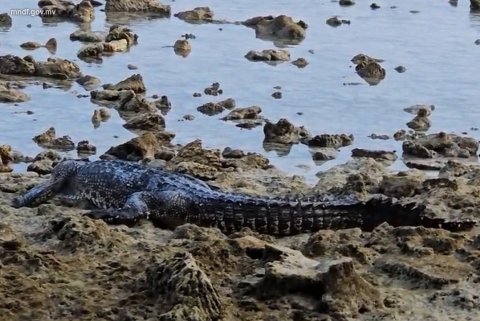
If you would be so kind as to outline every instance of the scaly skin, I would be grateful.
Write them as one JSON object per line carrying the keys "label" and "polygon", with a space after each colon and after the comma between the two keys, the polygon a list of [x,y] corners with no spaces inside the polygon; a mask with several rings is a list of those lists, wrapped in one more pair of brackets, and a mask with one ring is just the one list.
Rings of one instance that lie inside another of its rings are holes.
{"label": "scaly skin", "polygon": [[225,233],[237,231],[243,227],[248,227],[257,232],[274,235],[290,235],[326,229],[337,229],[359,227],[367,231],[384,222],[397,226],[404,225],[432,227],[439,227],[451,230],[462,230],[471,228],[476,222],[446,222],[440,219],[431,219],[424,215],[424,207],[415,203],[403,205],[389,197],[373,198],[366,202],[362,202],[353,197],[292,200],[276,198],[272,199],[225,192],[215,189],[203,182],[187,175],[169,172],[125,161],[86,161],[66,160],[56,166],[49,181],[33,188],[24,194],[13,199],[12,207],[35,206],[45,202],[59,193],[77,199],[86,199],[101,209],[90,211],[87,215],[93,218],[102,219],[108,223],[134,225],[139,219],[149,219],[157,226],[170,229],[185,223],[193,223],[202,226],[217,227]]}

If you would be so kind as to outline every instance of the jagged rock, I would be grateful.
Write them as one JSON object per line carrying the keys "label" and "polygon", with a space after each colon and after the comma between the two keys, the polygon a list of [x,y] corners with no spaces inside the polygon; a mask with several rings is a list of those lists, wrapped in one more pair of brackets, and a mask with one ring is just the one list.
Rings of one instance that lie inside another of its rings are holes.
{"label": "jagged rock", "polygon": [[42,0],[38,2],[38,6],[42,9],[40,16],[45,19],[58,18],[69,20],[77,22],[90,22],[94,20],[95,15],[94,8],[89,0],[84,0],[77,4],[70,1],[64,0]]}
{"label": "jagged rock", "polygon": [[155,113],[148,113],[146,114],[142,114],[129,119],[127,123],[123,125],[124,128],[129,129],[135,130],[154,131],[160,131],[165,129],[165,122],[164,118],[160,115]]}
{"label": "jagged rock", "polygon": [[335,260],[326,258],[319,261],[304,257],[301,252],[278,246],[267,244],[265,248],[266,265],[264,278],[257,286],[260,297],[276,297],[291,294],[313,297],[318,300],[317,307],[320,311],[338,315],[345,318],[358,316],[359,310],[368,311],[383,307],[382,300],[380,293],[376,288],[357,273],[350,258],[343,258]]}
{"label": "jagged rock", "polygon": [[120,26],[118,25],[114,25],[110,27],[109,32],[106,37],[105,40],[105,45],[108,45],[108,43],[118,40],[124,40],[127,42],[127,46],[128,48],[135,44],[137,42],[138,36],[138,35],[133,33],[132,30],[126,27]]}
{"label": "jagged rock", "polygon": [[53,169],[62,159],[60,154],[52,150],[48,150],[40,153],[36,155],[32,163],[27,167],[27,171],[34,172],[39,173],[37,174],[43,175],[51,173]]}
{"label": "jagged rock", "polygon": [[76,80],[77,83],[82,86],[85,90],[90,91],[91,91],[99,87],[101,83],[100,79],[99,79],[96,77],[88,75],[84,75]]}
{"label": "jagged rock", "polygon": [[348,135],[344,134],[336,135],[338,134],[329,135],[331,134],[324,134],[320,135],[316,135],[310,139],[306,140],[306,144],[311,147],[321,147],[338,148],[347,146],[353,143],[354,138],[352,134]]}
{"label": "jagged rock", "polygon": [[202,113],[211,116],[216,115],[221,113],[226,109],[232,109],[234,108],[236,104],[234,99],[230,98],[228,98],[228,99],[214,103],[212,102],[207,103],[201,106],[197,107],[197,110]]}
{"label": "jagged rock", "polygon": [[426,131],[431,127],[431,123],[429,119],[428,118],[429,112],[430,111],[424,108],[420,108],[417,113],[417,114],[414,119],[407,123],[407,126],[412,129],[416,131]]}
{"label": "jagged rock", "polygon": [[231,112],[221,119],[225,121],[233,121],[237,123],[237,126],[244,127],[253,127],[261,125],[263,122],[263,118],[260,114],[262,111],[260,107],[256,106],[250,106],[252,107],[238,108],[234,108]]}
{"label": "jagged rock", "polygon": [[135,93],[145,93],[146,89],[145,85],[143,81],[143,77],[139,74],[135,74],[121,81],[114,85],[110,84],[106,84],[102,87],[106,90],[118,91],[127,90],[131,90]]}
{"label": "jagged rock", "polygon": [[156,14],[161,15],[170,16],[171,12],[170,6],[161,4],[158,0],[106,0],[105,7],[106,13],[123,12],[131,12],[140,13],[142,12],[150,14]]}
{"label": "jagged rock", "polygon": [[285,61],[289,61],[290,59],[290,54],[287,50],[283,49],[277,49],[279,50],[271,49],[267,49],[269,50],[264,50],[260,52],[258,51],[249,51],[245,56],[245,58],[251,61],[267,61],[272,62]]}
{"label": "jagged rock", "polygon": [[88,31],[78,30],[70,34],[70,40],[74,41],[89,42],[101,42],[105,41],[105,39],[106,35],[101,32],[94,32]]}
{"label": "jagged rock", "polygon": [[50,127],[47,131],[41,134],[34,137],[33,140],[35,142],[39,145],[45,148],[64,150],[66,151],[75,149],[75,145],[69,136],[56,137],[56,132],[54,127]]}
{"label": "jagged rock", "polygon": [[307,129],[302,126],[298,127],[295,126],[286,119],[282,118],[276,123],[272,123],[268,120],[265,124],[263,130],[265,136],[264,139],[264,143],[287,144],[291,144],[298,143],[302,140],[310,136],[310,134]]}
{"label": "jagged rock", "polygon": [[204,89],[204,93],[207,95],[211,95],[215,96],[223,94],[223,90],[221,88],[220,90],[220,85],[218,82],[214,82],[208,87]]}
{"label": "jagged rock", "polygon": [[200,268],[191,254],[187,253],[179,253],[168,259],[155,263],[146,269],[146,283],[150,292],[156,297],[161,297],[163,302],[167,303],[163,308],[166,312],[160,316],[160,320],[178,321],[183,320],[206,321],[219,319],[222,315],[223,305],[219,295],[217,291],[204,271]]}
{"label": "jagged rock", "polygon": [[212,22],[214,14],[212,10],[210,8],[206,7],[197,7],[191,10],[185,11],[184,11],[174,14],[174,16],[182,20],[189,22],[199,23],[200,22]]}
{"label": "jagged rock", "polygon": [[233,149],[229,147],[225,147],[225,148],[222,152],[222,157],[227,158],[231,158],[238,159],[243,157],[246,155],[245,152],[239,149]]}
{"label": "jagged rock", "polygon": [[78,78],[82,75],[79,66],[70,60],[58,58],[49,58],[44,62],[37,62],[33,61],[35,69],[35,76],[60,79],[74,79]]}
{"label": "jagged rock", "polygon": [[282,15],[275,17],[272,16],[256,17],[247,20],[242,23],[245,25],[254,28],[256,33],[256,37],[260,38],[287,41],[293,43],[299,43],[305,38],[306,34],[307,24],[302,21],[294,22],[292,18],[284,15]]}
{"label": "jagged rock", "polygon": [[35,72],[35,67],[32,61],[30,61],[34,59],[27,59],[21,58],[17,56],[11,55],[0,56],[0,73],[3,74],[21,75],[26,76],[33,76]]}
{"label": "jagged rock", "polygon": [[336,158],[337,152],[335,149],[331,148],[323,148],[320,150],[316,150],[312,153],[312,157],[313,161],[317,163],[324,162],[330,160],[332,160]]}
{"label": "jagged rock", "polygon": [[155,101],[154,102],[154,103],[157,109],[159,109],[163,115],[166,115],[171,108],[171,103],[168,98],[168,97],[164,95],[159,99]]}
{"label": "jagged rock", "polygon": [[404,141],[402,146],[404,154],[424,158],[432,158],[439,154],[445,157],[454,157],[467,158],[476,155],[479,145],[478,141],[476,139],[469,137],[464,137],[453,134],[447,134],[441,131],[440,133],[423,136],[410,140]]}
{"label": "jagged rock", "polygon": [[385,73],[386,75],[385,69],[380,66],[381,65],[376,62],[370,62],[366,63],[361,63],[357,65],[355,69],[360,77],[361,77],[371,85],[375,85],[385,78]]}
{"label": "jagged rock", "polygon": [[13,160],[12,153],[12,149],[10,145],[0,145],[0,173],[12,172],[13,170],[10,166],[10,164]]}
{"label": "jagged rock", "polygon": [[11,27],[12,25],[12,18],[7,14],[9,13],[1,13],[0,16],[0,28],[5,28],[7,29]]}
{"label": "jagged rock", "polygon": [[154,159],[155,155],[158,150],[164,143],[161,139],[154,134],[150,132],[146,132],[141,135],[130,140],[124,143],[114,147],[112,147],[99,158],[104,159],[110,159],[112,155],[115,159],[116,158],[124,160],[137,161],[145,159]]}
{"label": "jagged rock", "polygon": [[299,68],[304,68],[309,64],[307,60],[304,58],[299,58],[297,59],[293,61],[292,60],[292,64]]}
{"label": "jagged rock", "polygon": [[417,193],[421,189],[423,181],[425,180],[425,176],[421,172],[415,171],[411,171],[407,172],[400,172],[394,175],[385,175],[380,183],[378,187],[378,191],[386,195],[399,198],[404,197],[410,197]]}
{"label": "jagged rock", "polygon": [[379,160],[394,161],[398,158],[395,152],[395,151],[372,150],[370,150],[362,149],[358,148],[356,148],[352,150],[352,157],[366,157],[373,158]]}
{"label": "jagged rock", "polygon": [[88,140],[84,140],[79,142],[78,143],[76,149],[79,155],[80,154],[86,154],[91,155],[96,154],[96,150],[97,150],[96,146],[90,144]]}

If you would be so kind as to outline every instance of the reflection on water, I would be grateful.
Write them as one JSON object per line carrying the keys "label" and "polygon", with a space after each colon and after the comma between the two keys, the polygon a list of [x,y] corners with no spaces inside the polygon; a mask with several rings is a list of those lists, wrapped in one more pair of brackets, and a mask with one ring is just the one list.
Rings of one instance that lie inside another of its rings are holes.
{"label": "reflection on water", "polygon": [[[480,14],[470,11],[468,2],[460,2],[456,8],[445,1],[388,0],[377,10],[372,10],[369,3],[359,2],[351,7],[340,7],[337,2],[312,0],[298,1],[263,1],[249,0],[234,2],[205,0],[201,6],[209,6],[215,14],[214,19],[236,22],[260,16],[285,14],[308,24],[306,38],[298,44],[288,44],[256,38],[254,29],[238,24],[189,24],[173,16],[177,12],[192,9],[199,4],[194,1],[171,2],[172,16],[168,18],[110,15],[107,20],[104,13],[97,7],[94,20],[90,25],[67,22],[42,22],[41,17],[13,16],[13,27],[0,32],[0,54],[31,55],[37,60],[45,60],[53,55],[42,48],[28,52],[19,47],[25,41],[45,42],[53,36],[57,39],[58,47],[55,56],[73,60],[78,63],[83,73],[99,77],[103,83],[116,83],[138,72],[142,75],[148,89],[147,96],[168,96],[172,108],[166,116],[166,129],[176,133],[175,143],[184,144],[200,137],[208,148],[222,148],[226,146],[263,153],[276,165],[291,173],[307,175],[311,181],[317,171],[348,160],[352,147],[395,150],[401,155],[401,142],[373,140],[367,137],[373,133],[392,135],[413,117],[402,109],[421,102],[437,106],[431,117],[432,127],[430,131],[465,132],[478,138],[478,133],[468,129],[480,126],[479,92],[476,85],[479,72],[478,61],[478,47],[473,42],[480,37]],[[59,133],[69,135],[76,142],[86,139],[97,146],[99,153],[136,135],[122,127],[124,121],[116,114],[95,129],[90,117],[98,107],[87,98],[76,98],[88,93],[76,83],[60,84],[61,89],[42,87],[43,80],[35,80],[24,90],[33,99],[20,105],[2,104],[1,141],[32,156],[41,150],[31,139],[53,125]],[[307,145],[297,144],[282,150],[263,144],[262,126],[246,130],[236,127],[236,123],[219,121],[227,112],[214,116],[202,115],[196,108],[208,102],[216,102],[227,98],[234,98],[238,107],[261,106],[264,117],[274,122],[285,117],[296,125],[303,125],[314,134],[354,134],[354,145],[340,150],[336,159],[316,166]],[[138,43],[127,53],[117,53],[100,61],[83,61],[77,58],[77,52],[84,44],[70,41],[70,34],[78,30],[107,32],[112,24],[126,24],[139,36]],[[360,53],[383,59],[382,66],[386,71],[386,77],[375,86],[347,86],[343,84],[367,83],[357,75],[350,59]],[[274,49],[278,47],[289,50],[292,59],[305,58],[309,63],[306,68],[298,68],[288,62],[272,66],[247,61],[243,56],[250,50]],[[184,57],[170,47],[185,34],[195,35],[190,54]],[[35,0],[0,1],[0,12],[35,6]],[[201,92],[213,82],[220,82],[224,95],[194,97],[192,93]],[[335,14],[349,20],[351,25],[332,28],[324,22]],[[282,99],[273,99],[270,94],[275,86],[282,86]],[[187,114],[196,115],[193,121],[177,121]],[[393,69],[401,64],[408,70],[400,74]],[[138,70],[127,69],[129,63],[137,66]],[[400,159],[395,167],[404,168]],[[35,114],[17,113],[29,110]]]}

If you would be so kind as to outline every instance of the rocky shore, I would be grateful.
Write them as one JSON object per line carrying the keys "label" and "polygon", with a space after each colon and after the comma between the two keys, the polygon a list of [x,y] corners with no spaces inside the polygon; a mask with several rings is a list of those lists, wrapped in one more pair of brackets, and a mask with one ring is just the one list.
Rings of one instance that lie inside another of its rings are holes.
{"label": "rocky shore", "polygon": [[[29,156],[8,140],[0,142],[0,320],[161,320],[165,321],[254,320],[372,320],[476,320],[480,312],[480,218],[480,167],[477,162],[479,141],[467,134],[433,130],[436,107],[430,104],[417,104],[403,108],[410,116],[390,132],[370,135],[371,139],[396,141],[402,150],[367,149],[357,145],[357,132],[326,132],[283,117],[272,119],[262,106],[247,104],[224,92],[223,83],[215,82],[192,95],[191,99],[208,98],[178,121],[190,121],[202,116],[246,130],[259,128],[264,150],[286,155],[295,146],[308,151],[316,165],[331,161],[346,149],[351,157],[347,162],[317,173],[315,186],[308,185],[304,177],[285,173],[272,164],[266,155],[231,147],[208,147],[199,137],[178,145],[167,115],[174,106],[167,95],[150,95],[143,77],[134,64],[128,64],[129,76],[104,84],[90,67],[88,75],[78,61],[93,64],[111,63],[103,58],[129,54],[143,39],[134,26],[115,21],[163,18],[177,19],[190,25],[244,28],[266,43],[275,47],[249,48],[241,59],[248,65],[263,62],[274,68],[281,64],[297,69],[311,68],[309,61],[289,49],[302,43],[311,31],[307,22],[282,14],[252,17],[240,22],[219,18],[211,8],[203,6],[181,11],[157,0],[114,0],[98,1],[41,0],[37,6],[43,10],[40,19],[46,23],[74,23],[79,28],[67,36],[78,51],[74,57],[56,58],[57,40],[51,37],[44,45],[34,40],[16,44],[24,51],[47,50],[52,56],[44,60],[4,53],[0,57],[0,104],[19,104],[32,100],[26,89],[32,86],[68,89],[75,85],[86,90],[78,98],[88,98],[95,111],[86,111],[94,131],[118,115],[123,129],[135,136],[103,150],[91,143],[91,137],[74,138],[50,125],[41,132],[31,132],[32,141],[43,151]],[[35,208],[13,208],[10,203],[13,197],[48,179],[54,167],[73,152],[81,159],[125,160],[190,175],[222,190],[266,197],[276,196],[353,195],[365,201],[375,196],[391,197],[403,204],[421,204],[429,219],[449,222],[450,229],[382,224],[367,232],[360,229],[327,230],[278,238],[245,228],[227,236],[216,229],[184,224],[170,230],[155,228],[149,221],[142,221],[133,227],[111,225],[85,217],[85,208],[58,197]],[[350,59],[352,73],[370,86],[380,86],[395,69],[400,74],[406,71],[404,66],[390,67],[391,62],[359,53]],[[194,34],[184,34],[170,46],[179,59],[187,58],[196,50]],[[336,15],[325,20],[330,29],[341,32],[356,22]],[[89,26],[98,16],[98,10],[104,11],[109,26],[104,30],[92,30]],[[1,12],[0,28],[9,31],[16,18]],[[341,0],[335,5],[346,9],[359,3]],[[283,97],[282,87],[276,86],[272,96],[277,101]],[[390,167],[396,162],[402,162],[409,169],[398,171]],[[25,164],[26,172],[13,171],[16,164]],[[470,10],[478,11],[480,4],[472,0]],[[371,10],[384,10],[378,4],[370,4]],[[232,136],[232,142],[242,136],[241,132]]]}

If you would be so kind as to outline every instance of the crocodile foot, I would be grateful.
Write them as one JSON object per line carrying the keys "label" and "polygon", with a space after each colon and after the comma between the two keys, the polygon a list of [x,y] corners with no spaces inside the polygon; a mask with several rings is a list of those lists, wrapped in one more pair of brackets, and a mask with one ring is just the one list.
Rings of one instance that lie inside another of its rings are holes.
{"label": "crocodile foot", "polygon": [[109,224],[117,225],[121,225],[123,224],[128,226],[132,226],[136,224],[142,217],[142,216],[128,209],[95,209],[88,212],[84,215],[93,219],[100,219],[104,221]]}

